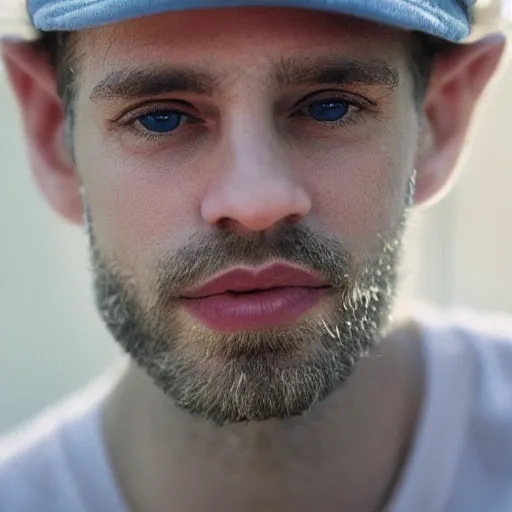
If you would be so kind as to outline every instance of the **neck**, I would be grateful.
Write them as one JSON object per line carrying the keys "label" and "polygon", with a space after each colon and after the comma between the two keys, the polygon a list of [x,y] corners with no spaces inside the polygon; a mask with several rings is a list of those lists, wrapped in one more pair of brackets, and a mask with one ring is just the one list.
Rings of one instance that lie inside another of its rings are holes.
{"label": "neck", "polygon": [[393,490],[413,435],[422,395],[422,364],[420,344],[410,328],[396,331],[379,345],[372,355],[363,359],[346,385],[302,417],[249,424],[240,424],[218,427],[177,408],[172,403],[139,368],[131,365],[105,404],[103,422],[106,444],[118,481],[132,512],[153,512],[171,509],[178,512],[245,511],[267,511],[353,510],[373,512],[382,508]]}

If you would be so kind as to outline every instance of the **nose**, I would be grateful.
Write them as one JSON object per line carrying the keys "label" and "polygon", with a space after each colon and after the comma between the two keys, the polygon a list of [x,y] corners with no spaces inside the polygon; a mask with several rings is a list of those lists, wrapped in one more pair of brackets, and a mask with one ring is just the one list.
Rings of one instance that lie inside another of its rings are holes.
{"label": "nose", "polygon": [[255,232],[268,231],[282,223],[297,223],[310,213],[312,205],[311,198],[296,172],[290,168],[284,145],[279,143],[278,136],[266,127],[254,128],[250,130],[233,128],[230,136],[226,138],[218,148],[218,153],[215,158],[219,163],[219,169],[204,196],[201,209],[203,218],[208,224],[222,228],[230,228],[242,234],[250,235]]}

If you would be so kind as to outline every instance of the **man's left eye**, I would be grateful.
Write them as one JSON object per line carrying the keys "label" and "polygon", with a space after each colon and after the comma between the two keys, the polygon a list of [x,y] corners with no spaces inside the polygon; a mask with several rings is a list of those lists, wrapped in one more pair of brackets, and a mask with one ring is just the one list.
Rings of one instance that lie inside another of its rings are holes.
{"label": "man's left eye", "polygon": [[318,101],[310,104],[304,109],[304,113],[317,121],[331,123],[339,121],[346,116],[349,111],[351,106],[348,102],[339,100],[335,101],[329,100],[325,101]]}
{"label": "man's left eye", "polygon": [[175,131],[182,123],[184,117],[181,113],[165,110],[155,112],[146,114],[139,116],[137,120],[144,129],[149,132],[159,134],[169,133]]}

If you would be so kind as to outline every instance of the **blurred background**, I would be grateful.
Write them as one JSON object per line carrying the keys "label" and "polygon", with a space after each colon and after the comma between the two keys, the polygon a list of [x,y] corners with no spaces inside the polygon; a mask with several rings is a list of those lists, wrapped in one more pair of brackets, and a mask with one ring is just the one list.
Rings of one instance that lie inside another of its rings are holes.
{"label": "blurred background", "polygon": [[[0,67],[0,163],[2,177],[0,192],[0,428],[0,434],[34,415],[46,406],[78,389],[122,356],[102,325],[94,309],[85,234],[79,229],[68,225],[54,214],[44,202],[31,176],[20,121],[3,73]],[[457,305],[512,312],[512,99],[512,62],[509,49],[506,61],[479,108],[460,168],[459,180],[446,196],[431,208],[417,212],[408,233],[408,249],[404,263],[402,291],[397,306],[400,311],[406,311],[413,302],[420,300],[442,307]],[[482,19],[490,13],[485,10]]]}

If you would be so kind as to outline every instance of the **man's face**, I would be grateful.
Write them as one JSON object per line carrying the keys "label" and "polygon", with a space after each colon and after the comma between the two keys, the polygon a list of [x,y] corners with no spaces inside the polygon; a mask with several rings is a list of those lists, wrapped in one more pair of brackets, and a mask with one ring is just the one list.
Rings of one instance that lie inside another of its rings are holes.
{"label": "man's face", "polygon": [[244,8],[163,15],[92,30],[81,35],[76,50],[81,59],[74,113],[74,159],[83,184],[85,211],[91,239],[98,307],[114,336],[165,392],[181,406],[217,422],[257,420],[301,414],[337,388],[348,378],[357,362],[377,340],[389,316],[402,231],[413,192],[413,173],[418,134],[418,118],[407,60],[407,41],[399,32],[349,18],[300,10]]}

